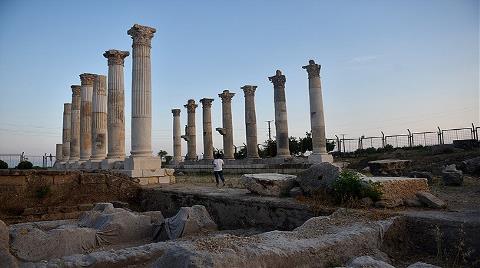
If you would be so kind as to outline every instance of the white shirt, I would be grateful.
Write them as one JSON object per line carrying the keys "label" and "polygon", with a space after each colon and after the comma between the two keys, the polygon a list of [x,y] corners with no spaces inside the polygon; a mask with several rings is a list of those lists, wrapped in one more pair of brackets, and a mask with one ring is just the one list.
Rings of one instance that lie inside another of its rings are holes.
{"label": "white shirt", "polygon": [[213,162],[214,167],[214,171],[222,171],[223,166],[224,162],[222,159],[214,159]]}

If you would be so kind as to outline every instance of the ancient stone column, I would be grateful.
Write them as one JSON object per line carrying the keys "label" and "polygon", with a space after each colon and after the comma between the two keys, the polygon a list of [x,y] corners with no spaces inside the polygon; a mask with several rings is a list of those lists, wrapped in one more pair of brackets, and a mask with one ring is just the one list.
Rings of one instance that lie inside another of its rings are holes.
{"label": "ancient stone column", "polygon": [[286,78],[279,69],[277,70],[275,75],[268,78],[273,83],[274,87],[274,96],[275,118],[276,133],[277,153],[277,157],[281,157],[283,158],[290,157],[288,129],[287,112],[286,106],[285,87]]}
{"label": "ancient stone column", "polygon": [[71,109],[72,107],[71,103],[64,103],[63,120],[62,145],[63,143],[62,152],[63,156],[62,157],[62,161],[65,162],[69,160],[70,156],[70,152],[71,130],[71,121],[72,113]]}
{"label": "ancient stone column", "polygon": [[129,51],[109,50],[102,55],[108,59],[108,97],[107,106],[108,150],[107,159],[118,160],[125,158],[125,114],[124,110],[125,106],[124,85],[124,59],[129,55]]}
{"label": "ancient stone column", "polygon": [[172,109],[173,119],[173,164],[177,164],[181,162],[182,161],[181,148],[181,133],[180,116],[181,110],[179,109]]}
{"label": "ancient stone column", "polygon": [[322,162],[333,162],[332,156],[327,153],[326,146],[326,142],[325,125],[322,92],[320,74],[321,65],[316,64],[314,60],[310,60],[308,65],[301,67],[306,70],[308,74],[309,84],[310,112],[312,141],[313,152],[309,157],[309,162],[315,163]]}
{"label": "ancient stone column", "polygon": [[92,151],[92,134],[91,130],[92,126],[92,109],[93,87],[93,83],[95,78],[95,74],[85,73],[80,75],[81,83],[81,97],[80,120],[80,161],[86,161],[90,159]]}
{"label": "ancient stone column", "polygon": [[186,134],[187,142],[187,153],[186,160],[190,160],[191,161],[197,160],[196,147],[196,131],[195,114],[195,110],[198,106],[193,99],[189,99],[187,103],[184,107],[187,108],[187,126],[185,136]]}
{"label": "ancient stone column", "polygon": [[203,159],[207,160],[211,160],[214,158],[213,155],[213,147],[212,128],[211,109],[212,103],[215,99],[204,98],[199,101],[202,103],[203,121],[203,142],[204,152]]}
{"label": "ancient stone column", "polygon": [[80,159],[80,117],[81,95],[81,85],[71,85],[72,93],[71,128],[70,150],[70,154],[69,163],[73,163]]}
{"label": "ancient stone column", "polygon": [[93,99],[92,104],[93,104],[92,127],[92,153],[91,160],[102,160],[106,158],[107,134],[107,104],[106,81],[106,76],[102,75],[96,75],[94,83],[93,92]]}
{"label": "ancient stone column", "polygon": [[132,71],[132,108],[131,131],[131,153],[132,157],[152,157],[151,138],[152,117],[151,82],[151,61],[150,57],[151,45],[151,41],[156,30],[153,28],[136,24],[126,32],[133,38],[133,49],[132,56],[133,60]]}
{"label": "ancient stone column", "polygon": [[224,90],[221,94],[217,95],[222,99],[222,114],[223,128],[216,129],[223,135],[224,159],[229,160],[233,160],[234,158],[233,130],[232,115],[231,105],[231,101],[235,93],[232,93],[228,90]]}
{"label": "ancient stone column", "polygon": [[63,144],[56,144],[56,153],[55,157],[56,161],[55,162],[55,166],[58,167],[58,164],[63,161]]}
{"label": "ancient stone column", "polygon": [[259,158],[257,143],[257,127],[256,122],[255,99],[255,93],[257,86],[247,85],[240,88],[244,90],[245,104],[245,116],[246,134],[247,154],[247,158],[251,159],[255,159]]}

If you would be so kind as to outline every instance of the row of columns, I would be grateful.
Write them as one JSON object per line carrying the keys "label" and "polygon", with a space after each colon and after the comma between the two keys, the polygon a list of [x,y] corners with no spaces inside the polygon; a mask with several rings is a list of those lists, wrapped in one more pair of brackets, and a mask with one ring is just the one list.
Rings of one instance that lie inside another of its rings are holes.
{"label": "row of columns", "polygon": [[[80,75],[81,85],[72,85],[72,102],[64,104],[61,153],[56,156],[61,162],[78,163],[107,160],[106,164],[125,159],[125,114],[124,109],[125,105],[124,86],[124,59],[130,55],[129,51],[113,50],[106,51],[103,55],[108,61],[108,86],[106,76],[97,74],[85,73]],[[151,65],[150,60],[151,40],[156,30],[150,27],[135,24],[127,33],[133,39],[132,50],[133,65],[132,72],[132,97],[131,158],[144,159],[153,157],[151,145],[152,106],[151,101]]]}
{"label": "row of columns", "polygon": [[[326,146],[325,123],[324,118],[322,92],[320,78],[320,70],[321,66],[310,60],[308,65],[301,67],[308,72],[309,84],[310,114],[313,152],[310,157],[311,162],[333,162],[332,156],[327,153]],[[288,121],[285,92],[286,77],[278,69],[275,75],[268,78],[274,88],[274,100],[277,154],[278,158],[290,158],[288,127]],[[186,160],[197,160],[196,145],[195,110],[198,106],[192,98],[183,106],[187,109],[188,117],[184,137],[180,133],[180,109],[173,109],[173,141],[174,153],[173,159],[176,164],[181,161],[181,137],[187,141],[187,153]],[[247,158],[252,159],[258,159],[257,134],[255,103],[255,93],[257,86],[246,85],[240,88],[244,91],[245,103],[245,114]],[[215,128],[223,137],[224,159],[230,160],[234,158],[233,131],[231,101],[235,94],[225,89],[219,96],[222,101],[222,114],[223,128]],[[213,149],[211,115],[211,106],[214,99],[201,98],[203,114],[203,130],[204,160],[213,159]]]}

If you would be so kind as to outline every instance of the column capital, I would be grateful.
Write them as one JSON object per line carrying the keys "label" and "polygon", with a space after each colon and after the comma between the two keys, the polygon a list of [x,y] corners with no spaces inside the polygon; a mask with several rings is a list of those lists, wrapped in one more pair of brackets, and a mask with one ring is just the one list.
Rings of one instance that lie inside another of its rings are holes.
{"label": "column capital", "polygon": [[186,108],[187,108],[187,113],[195,113],[195,109],[199,106],[195,103],[195,100],[191,99],[189,99],[186,105],[183,106]]}
{"label": "column capital", "polygon": [[106,90],[105,85],[106,87],[106,81],[107,77],[104,75],[97,75],[95,76],[94,85],[95,89],[96,89],[94,93],[97,95],[105,95],[106,97]]}
{"label": "column capital", "polygon": [[212,101],[213,103],[214,99],[207,98],[203,98],[199,101],[202,103],[203,108],[211,108],[212,105]]}
{"label": "column capital", "polygon": [[83,73],[79,75],[81,80],[81,85],[84,86],[92,86],[94,82],[96,74],[87,73]]}
{"label": "column capital", "polygon": [[71,108],[72,104],[70,103],[64,103],[64,113],[69,113],[71,112]]}
{"label": "column capital", "polygon": [[171,111],[174,117],[175,116],[180,116],[181,110],[179,109],[172,109]]}
{"label": "column capital", "polygon": [[81,86],[79,85],[71,85],[72,92],[72,96],[80,96],[81,92]]}
{"label": "column capital", "polygon": [[255,96],[255,93],[257,86],[251,85],[244,85],[244,86],[240,88],[243,89],[245,97],[248,96]]}
{"label": "column capital", "polygon": [[320,77],[320,73],[321,65],[317,64],[316,64],[314,60],[309,60],[309,64],[305,66],[302,66],[302,68],[307,70],[309,80],[311,78],[317,77]]}
{"label": "column capital", "polygon": [[282,73],[280,70],[276,70],[276,74],[277,75],[273,76],[267,78],[273,83],[275,89],[276,88],[285,88],[286,77]]}
{"label": "column capital", "polygon": [[124,59],[130,55],[131,54],[127,51],[123,51],[111,49],[112,50],[107,50],[103,55],[104,57],[108,59],[108,65],[124,65]]}
{"label": "column capital", "polygon": [[222,99],[222,103],[230,103],[232,98],[234,97],[235,93],[233,93],[228,90],[225,90],[221,93],[217,95]]}
{"label": "column capital", "polygon": [[154,34],[156,31],[156,29],[151,27],[139,25],[140,24],[134,24],[127,32],[127,34],[131,36],[133,40],[133,42],[132,47],[136,45],[152,46],[151,45],[151,39],[153,38]]}

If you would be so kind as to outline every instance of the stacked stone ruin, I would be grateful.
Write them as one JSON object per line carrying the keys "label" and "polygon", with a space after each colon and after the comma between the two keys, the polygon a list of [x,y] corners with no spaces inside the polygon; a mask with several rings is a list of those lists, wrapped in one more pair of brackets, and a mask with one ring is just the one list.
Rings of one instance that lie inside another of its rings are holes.
{"label": "stacked stone ruin", "polygon": [[[161,159],[153,155],[152,146],[152,132],[151,67],[150,57],[151,43],[156,29],[136,24],[127,33],[133,39],[132,50],[132,102],[131,125],[131,152],[128,158],[125,153],[125,129],[124,62],[131,52],[113,49],[107,50],[103,55],[108,61],[108,76],[89,73],[80,74],[80,85],[72,85],[72,102],[64,104],[62,143],[56,145],[57,162],[55,168],[67,170],[95,170],[99,169],[116,170],[134,178],[142,178],[147,180],[163,177],[166,172],[161,167]],[[309,159],[311,163],[332,162],[332,157],[326,152],[326,143],[322,93],[320,78],[320,66],[311,59],[308,65],[301,67],[308,71],[313,152]],[[290,158],[286,99],[285,94],[286,77],[278,69],[275,75],[267,78],[273,83],[277,153],[277,160]],[[191,98],[184,106],[187,110],[187,122],[184,135],[181,135],[180,109],[172,109],[173,119],[173,164],[177,165],[182,162],[181,147],[182,137],[187,143],[187,154],[184,161],[197,161],[195,112],[198,104]],[[255,93],[257,85],[245,85],[240,88],[244,91],[247,159],[252,160],[259,159],[255,105]],[[223,137],[223,151],[225,160],[234,160],[234,153],[232,113],[232,99],[236,93],[225,90],[218,95],[221,100],[223,126],[215,129]],[[211,161],[214,157],[214,153],[211,109],[214,99],[210,98],[203,98],[199,101],[202,105],[203,123],[203,160]]]}

